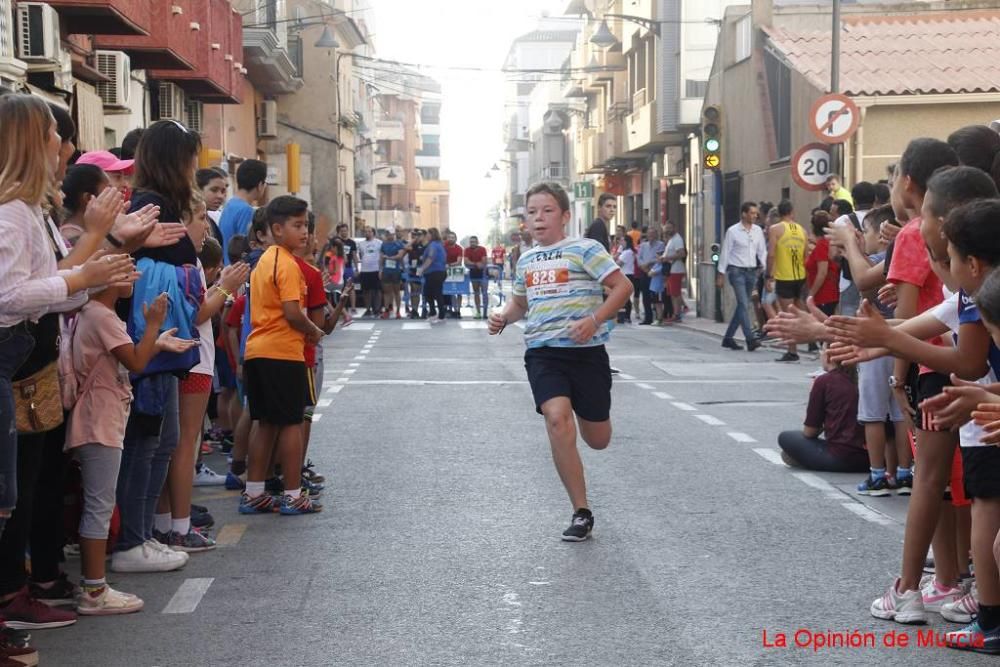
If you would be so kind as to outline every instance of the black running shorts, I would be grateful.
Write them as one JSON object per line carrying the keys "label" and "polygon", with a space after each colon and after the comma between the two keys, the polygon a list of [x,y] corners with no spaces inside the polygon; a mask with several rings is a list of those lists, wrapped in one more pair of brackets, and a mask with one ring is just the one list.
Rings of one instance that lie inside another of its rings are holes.
{"label": "black running shorts", "polygon": [[779,280],[775,280],[775,291],[778,297],[782,299],[801,299],[806,280],[802,280],[789,280],[791,281]]}
{"label": "black running shorts", "polygon": [[244,374],[249,408],[252,419],[275,425],[293,425],[302,423],[305,408],[310,402],[310,388],[305,362],[257,358],[244,361]]}
{"label": "black running shorts", "polygon": [[995,498],[1000,497],[1000,448],[993,446],[960,447],[962,459],[964,484],[966,497],[970,499],[981,498]]}
{"label": "black running shorts", "polygon": [[525,365],[537,412],[542,415],[541,406],[550,399],[562,396],[569,398],[574,412],[583,420],[597,422],[607,421],[610,417],[612,379],[609,360],[605,347],[601,345],[592,347],[566,348],[545,347],[528,349],[525,354]]}

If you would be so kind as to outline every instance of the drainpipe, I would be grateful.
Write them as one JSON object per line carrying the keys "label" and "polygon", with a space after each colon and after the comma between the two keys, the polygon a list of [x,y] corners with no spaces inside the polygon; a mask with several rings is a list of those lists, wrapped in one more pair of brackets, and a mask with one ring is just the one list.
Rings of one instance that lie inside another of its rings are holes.
{"label": "drainpipe", "polygon": [[855,169],[852,181],[856,183],[864,180],[863,167],[864,139],[864,123],[866,116],[867,107],[860,107],[860,121],[854,137]]}

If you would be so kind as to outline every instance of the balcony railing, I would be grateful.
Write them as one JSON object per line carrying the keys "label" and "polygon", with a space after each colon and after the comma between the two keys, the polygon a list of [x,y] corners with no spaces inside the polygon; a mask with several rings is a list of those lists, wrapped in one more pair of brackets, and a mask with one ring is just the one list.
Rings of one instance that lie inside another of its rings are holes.
{"label": "balcony railing", "polygon": [[543,167],[539,173],[539,180],[556,181],[564,181],[569,179],[569,169],[564,166],[560,165],[558,166],[553,166]]}
{"label": "balcony railing", "polygon": [[642,88],[633,94],[632,103],[632,109],[636,110],[643,106],[647,103],[647,98],[646,89]]}

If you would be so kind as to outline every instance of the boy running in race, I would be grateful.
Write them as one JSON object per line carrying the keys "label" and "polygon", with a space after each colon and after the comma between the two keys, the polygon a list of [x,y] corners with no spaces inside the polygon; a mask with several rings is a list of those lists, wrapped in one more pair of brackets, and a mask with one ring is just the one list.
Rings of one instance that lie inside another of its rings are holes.
{"label": "boy running in race", "polygon": [[[527,223],[536,245],[525,251],[517,262],[512,299],[503,311],[490,314],[488,325],[490,335],[498,335],[510,323],[526,318],[525,339],[527,346],[525,364],[537,411],[544,416],[555,466],[570,498],[574,512],[570,527],[563,532],[562,540],[578,542],[588,539],[595,521],[587,501],[585,475],[577,447],[577,424],[584,441],[593,449],[605,449],[610,441],[611,370],[605,346],[611,332],[609,323],[632,294],[632,285],[600,243],[590,239],[567,239],[565,228],[571,217],[568,195],[558,184],[544,183],[533,186],[527,193]],[[603,296],[605,286],[609,291],[606,301]]]}

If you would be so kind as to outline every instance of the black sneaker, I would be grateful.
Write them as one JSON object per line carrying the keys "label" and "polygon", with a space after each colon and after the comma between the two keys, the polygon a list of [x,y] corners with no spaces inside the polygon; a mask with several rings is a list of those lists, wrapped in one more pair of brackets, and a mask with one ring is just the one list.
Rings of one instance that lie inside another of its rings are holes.
{"label": "black sneaker", "polygon": [[722,342],[721,346],[728,349],[733,350],[742,350],[743,348],[740,344],[736,343],[733,339],[729,338],[725,338]]}
{"label": "black sneaker", "polygon": [[901,477],[896,478],[896,484],[895,488],[897,495],[904,495],[908,496],[912,494],[913,483],[913,479],[912,475]]}
{"label": "black sneaker", "polygon": [[873,481],[869,474],[856,488],[857,493],[861,495],[865,495],[873,497],[883,497],[891,495],[890,483],[886,477],[882,476]]}
{"label": "black sneaker", "polygon": [[748,352],[753,352],[758,349],[762,346],[762,344],[759,339],[754,338],[748,342],[747,347]]}
{"label": "black sneaker", "polygon": [[278,494],[283,494],[284,490],[284,484],[280,477],[276,476],[265,480],[265,491],[269,494],[273,495]]}
{"label": "black sneaker", "polygon": [[570,527],[563,532],[562,537],[562,541],[579,542],[586,540],[590,535],[593,529],[594,523],[594,519],[590,510],[585,508],[580,508],[574,513]]}
{"label": "black sneaker", "polygon": [[41,602],[49,606],[72,606],[76,604],[76,600],[80,588],[68,580],[66,573],[61,573],[55,581],[50,587],[44,588],[33,582],[29,582],[29,589],[32,597]]}
{"label": "black sneaker", "polygon": [[195,528],[204,529],[211,528],[215,523],[214,519],[209,512],[200,512],[192,509],[190,517],[191,523]]}
{"label": "black sneaker", "polygon": [[792,363],[800,361],[799,354],[785,353],[784,355],[775,361],[779,363]]}
{"label": "black sneaker", "polygon": [[619,374],[621,373],[620,369],[618,369],[614,367],[609,367],[610,369],[610,373],[613,374]]}

